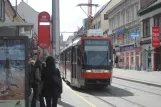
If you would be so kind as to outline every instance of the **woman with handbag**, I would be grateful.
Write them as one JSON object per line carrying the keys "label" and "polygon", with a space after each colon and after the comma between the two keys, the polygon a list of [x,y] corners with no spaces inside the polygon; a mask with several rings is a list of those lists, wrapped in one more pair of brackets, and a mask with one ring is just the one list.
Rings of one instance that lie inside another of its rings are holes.
{"label": "woman with handbag", "polygon": [[57,104],[58,98],[61,93],[60,89],[61,85],[61,79],[59,70],[57,69],[55,64],[55,60],[52,56],[48,56],[46,60],[46,66],[43,71],[42,74],[42,80],[44,84],[43,87],[43,92],[42,90],[43,95],[45,98],[46,99],[47,107],[57,107]]}

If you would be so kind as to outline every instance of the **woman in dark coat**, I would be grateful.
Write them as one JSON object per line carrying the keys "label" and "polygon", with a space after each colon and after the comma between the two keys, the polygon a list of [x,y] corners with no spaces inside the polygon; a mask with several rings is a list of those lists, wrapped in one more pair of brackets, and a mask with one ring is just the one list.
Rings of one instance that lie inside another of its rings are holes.
{"label": "woman in dark coat", "polygon": [[42,87],[42,81],[41,77],[42,73],[42,62],[38,59],[35,63],[33,73],[32,71],[33,75],[34,83],[32,84],[33,92],[33,96],[31,104],[31,107],[36,107],[36,103],[38,99],[40,102],[40,107],[45,107],[45,105],[43,97],[41,93]]}
{"label": "woman in dark coat", "polygon": [[43,90],[42,92],[44,97],[45,97],[47,105],[47,107],[57,107],[57,104],[58,98],[61,92],[60,91],[60,87],[54,83],[53,78],[54,75],[56,75],[61,79],[59,70],[56,67],[54,58],[52,56],[48,56],[46,60],[46,66],[43,71],[42,74],[42,81],[44,82],[43,86]]}

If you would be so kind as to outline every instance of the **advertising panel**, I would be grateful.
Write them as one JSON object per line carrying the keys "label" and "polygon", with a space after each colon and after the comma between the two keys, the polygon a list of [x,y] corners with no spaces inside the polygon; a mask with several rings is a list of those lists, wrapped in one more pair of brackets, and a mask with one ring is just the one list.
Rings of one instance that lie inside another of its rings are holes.
{"label": "advertising panel", "polygon": [[160,31],[159,27],[153,27],[152,30],[152,47],[156,47],[154,48],[160,47]]}
{"label": "advertising panel", "polygon": [[25,41],[21,39],[19,41],[18,39],[14,40],[8,39],[6,40],[0,39],[0,107],[26,107],[25,101],[26,99],[25,94],[26,96],[25,87],[25,67],[25,57],[26,53],[25,48]]}

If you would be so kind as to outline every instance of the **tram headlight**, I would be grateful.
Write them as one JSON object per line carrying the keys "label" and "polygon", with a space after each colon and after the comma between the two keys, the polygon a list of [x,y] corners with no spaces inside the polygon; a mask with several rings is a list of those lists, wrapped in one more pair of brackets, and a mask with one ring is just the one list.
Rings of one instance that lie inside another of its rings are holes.
{"label": "tram headlight", "polygon": [[86,70],[86,72],[91,72],[91,70]]}
{"label": "tram headlight", "polygon": [[109,70],[104,70],[104,72],[109,72]]}

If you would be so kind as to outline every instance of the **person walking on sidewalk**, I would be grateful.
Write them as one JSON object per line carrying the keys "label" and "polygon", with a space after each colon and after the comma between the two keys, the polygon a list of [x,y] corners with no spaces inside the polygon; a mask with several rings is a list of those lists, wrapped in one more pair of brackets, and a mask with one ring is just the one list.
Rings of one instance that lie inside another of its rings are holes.
{"label": "person walking on sidewalk", "polygon": [[42,74],[42,80],[44,83],[42,92],[44,97],[45,97],[47,105],[47,107],[57,107],[58,96],[59,98],[60,96],[60,95],[62,92],[62,83],[59,70],[57,67],[56,69],[55,60],[52,56],[48,56],[46,60],[46,66],[43,71]]}

